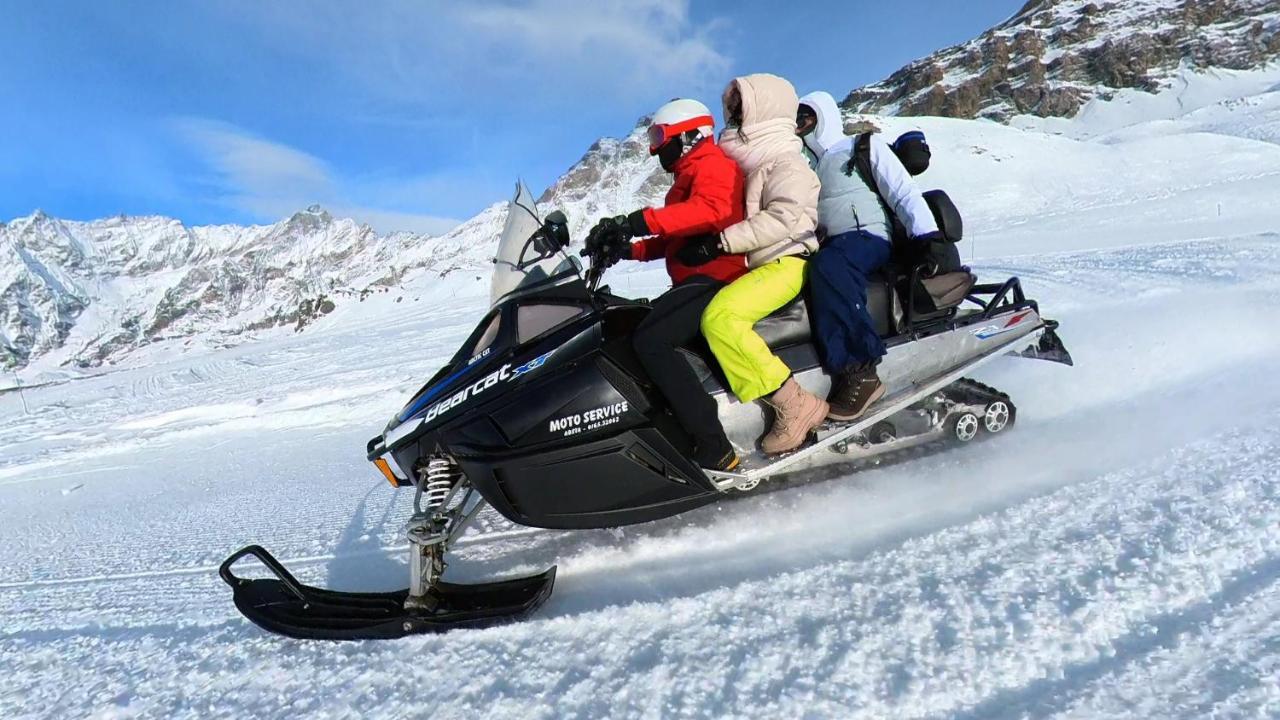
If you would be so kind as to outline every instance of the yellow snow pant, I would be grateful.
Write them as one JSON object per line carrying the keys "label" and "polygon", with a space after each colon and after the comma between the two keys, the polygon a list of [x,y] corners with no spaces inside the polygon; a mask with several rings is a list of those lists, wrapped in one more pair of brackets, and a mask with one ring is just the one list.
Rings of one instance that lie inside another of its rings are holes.
{"label": "yellow snow pant", "polygon": [[775,391],[785,382],[791,370],[770,351],[766,343],[753,329],[754,324],[795,298],[804,286],[806,261],[800,257],[788,256],[753,269],[718,292],[702,315],[701,329],[730,384],[732,390],[742,402],[749,402]]}

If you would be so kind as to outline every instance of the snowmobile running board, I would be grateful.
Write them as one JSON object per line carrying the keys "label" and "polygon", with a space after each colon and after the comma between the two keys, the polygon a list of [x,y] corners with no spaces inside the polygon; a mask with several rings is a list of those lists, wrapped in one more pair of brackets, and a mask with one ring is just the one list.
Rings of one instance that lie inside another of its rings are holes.
{"label": "snowmobile running board", "polygon": [[[245,617],[266,630],[293,638],[338,640],[389,639],[415,634],[444,632],[452,629],[484,627],[520,619],[538,609],[551,594],[556,572],[555,566],[538,575],[481,584],[458,584],[439,582],[430,589],[428,597],[435,600],[434,610],[406,610],[404,604],[409,590],[378,593],[337,592],[303,585],[272,555],[259,545],[249,545],[231,555],[220,566],[219,575],[233,589],[235,605]],[[232,565],[246,556],[253,556],[275,575],[274,579],[251,579],[238,577],[231,570]]]}
{"label": "snowmobile running board", "polygon": [[[1009,354],[1014,346],[1030,345],[1030,349],[1038,348],[1037,341],[1045,337],[1050,338],[1050,343],[1062,347],[1054,332],[1057,322],[1047,321],[1034,331],[998,346],[966,363],[933,379],[912,385],[877,402],[873,410],[853,423],[836,426],[835,432],[821,436],[815,441],[793,452],[773,458],[771,462],[753,467],[744,462],[741,470],[727,472],[703,469],[719,490],[728,491],[737,488],[751,488],[760,482],[789,469],[801,469],[805,463],[823,450],[830,449],[928,396],[956,382],[973,370],[1002,355]],[[1053,359],[1058,362],[1072,364],[1068,354],[1065,360]]]}

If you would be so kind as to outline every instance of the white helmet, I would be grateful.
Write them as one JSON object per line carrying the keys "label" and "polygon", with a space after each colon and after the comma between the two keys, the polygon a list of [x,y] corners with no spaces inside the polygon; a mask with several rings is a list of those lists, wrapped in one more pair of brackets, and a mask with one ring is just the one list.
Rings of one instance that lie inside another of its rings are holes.
{"label": "white helmet", "polygon": [[661,106],[654,114],[648,131],[649,151],[651,155],[657,154],[658,150],[670,140],[691,131],[696,132],[696,137],[700,139],[714,136],[714,120],[709,109],[701,102],[690,99],[675,99]]}

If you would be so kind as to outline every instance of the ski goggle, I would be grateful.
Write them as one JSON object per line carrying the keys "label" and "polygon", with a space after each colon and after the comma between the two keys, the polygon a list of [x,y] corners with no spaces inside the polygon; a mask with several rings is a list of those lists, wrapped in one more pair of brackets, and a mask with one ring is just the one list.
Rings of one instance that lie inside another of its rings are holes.
{"label": "ski goggle", "polygon": [[647,131],[650,155],[655,155],[661,147],[671,140],[686,132],[705,126],[714,126],[714,120],[710,115],[696,117],[676,123],[651,125]]}

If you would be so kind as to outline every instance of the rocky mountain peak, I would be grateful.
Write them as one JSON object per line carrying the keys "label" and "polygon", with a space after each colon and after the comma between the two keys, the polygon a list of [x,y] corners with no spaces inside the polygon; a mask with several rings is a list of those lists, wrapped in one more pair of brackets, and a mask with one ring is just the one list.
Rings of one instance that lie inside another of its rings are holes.
{"label": "rocky mountain peak", "polygon": [[850,92],[841,105],[857,113],[991,118],[1002,121],[1018,114],[1071,117],[1093,97],[1107,98],[1120,89],[1155,91],[1167,86],[1181,67],[1250,69],[1280,58],[1280,0],[1031,0],[1008,20],[967,43],[947,48],[903,67],[883,81]]}
{"label": "rocky mountain peak", "polygon": [[569,217],[573,236],[581,237],[592,224],[601,217],[628,212],[642,205],[659,205],[672,182],[671,175],[663,170],[656,158],[649,155],[646,133],[650,118],[646,116],[641,118],[627,136],[620,138],[604,137],[593,144],[580,160],[543,193],[538,202],[541,210],[561,209]]}
{"label": "rocky mountain peak", "polygon": [[334,220],[331,214],[319,204],[312,204],[304,210],[295,213],[284,223],[288,228],[303,232],[311,232],[332,224]]}

